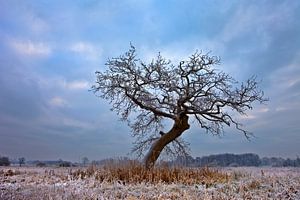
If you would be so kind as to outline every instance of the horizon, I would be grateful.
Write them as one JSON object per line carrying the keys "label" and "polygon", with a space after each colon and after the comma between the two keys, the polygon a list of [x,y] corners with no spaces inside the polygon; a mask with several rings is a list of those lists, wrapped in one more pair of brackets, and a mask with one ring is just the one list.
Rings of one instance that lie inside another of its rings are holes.
{"label": "horizon", "polygon": [[[89,163],[93,161],[100,161],[113,159],[114,160],[118,160],[127,159],[134,160],[136,159],[140,161],[142,160],[135,157],[131,158],[126,156],[112,157],[108,157],[100,159],[96,159],[90,160],[88,157],[84,156],[83,157],[79,157],[79,159],[77,160],[68,160],[63,158],[49,159],[29,159],[25,158],[25,163],[27,162],[42,161],[40,162],[49,161],[61,161],[59,160],[75,163],[82,163],[82,159],[85,157],[88,158]],[[259,156],[260,159],[267,158],[278,158],[295,160],[296,159],[300,157],[297,155],[294,157],[289,157],[271,156],[262,156],[258,154],[250,152],[242,153],[231,153],[225,152],[223,153],[211,154],[203,155],[199,156],[195,155],[194,156],[190,155],[193,159],[206,157],[218,155],[223,155],[227,154],[236,155],[240,155],[251,154]],[[8,157],[10,161],[17,162],[19,158],[13,158],[5,155],[1,155],[0,153],[0,157]],[[164,161],[173,161],[177,159],[177,158],[166,157],[164,158],[160,158]]]}
{"label": "horizon", "polygon": [[[254,105],[254,109],[247,112],[248,116],[236,116],[254,136],[248,140],[233,128],[226,128],[225,133],[219,136],[210,135],[191,121],[191,128],[182,136],[190,145],[191,157],[225,153],[251,152],[264,157],[272,157],[293,158],[300,154],[300,20],[300,1],[201,1],[180,2],[151,0],[139,1],[134,0],[122,1],[92,0],[82,1],[20,1],[0,1],[0,155],[16,158],[22,157],[31,160],[62,158],[68,160],[77,160],[85,156],[91,160],[125,156],[131,152],[133,139],[129,128],[125,122],[121,122],[115,112],[110,111],[111,106],[108,101],[98,98],[89,90],[96,80],[95,71],[102,71],[106,69],[105,64],[108,58],[117,57],[129,49],[131,42],[136,48],[139,59],[149,62],[160,52],[163,57],[171,60],[173,64],[186,59],[198,49],[221,57],[221,64],[216,68],[227,73],[237,80],[242,81],[254,75],[261,81],[260,86],[269,100],[265,105]],[[168,123],[163,131],[168,129]]]}

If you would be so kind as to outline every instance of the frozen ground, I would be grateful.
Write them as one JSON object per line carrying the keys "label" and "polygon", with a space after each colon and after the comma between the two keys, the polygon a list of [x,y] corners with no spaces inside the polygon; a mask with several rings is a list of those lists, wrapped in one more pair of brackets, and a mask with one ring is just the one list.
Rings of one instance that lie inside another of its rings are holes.
{"label": "frozen ground", "polygon": [[59,168],[50,168],[24,167],[20,168],[14,167],[0,167],[0,200],[13,199],[83,199],[126,199],[130,200],[139,199],[214,199],[295,199],[300,199],[300,168],[232,168],[220,169],[231,176],[227,183],[216,183],[207,185],[202,183],[190,185],[178,184],[164,184],[163,182],[156,184],[143,183],[129,184],[125,184],[119,181],[109,182],[96,180],[93,176],[89,177],[76,178],[71,174],[77,169]]}

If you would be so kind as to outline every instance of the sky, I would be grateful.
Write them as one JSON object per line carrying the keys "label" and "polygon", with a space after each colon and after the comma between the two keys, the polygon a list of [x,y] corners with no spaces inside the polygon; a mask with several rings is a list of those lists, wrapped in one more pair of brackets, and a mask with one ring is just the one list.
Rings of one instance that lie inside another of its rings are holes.
{"label": "sky", "polygon": [[260,86],[269,100],[266,105],[257,105],[245,116],[238,117],[246,129],[256,135],[249,141],[235,129],[226,129],[224,134],[218,137],[209,135],[195,123],[191,123],[193,127],[182,136],[190,143],[191,153],[193,157],[222,153],[255,153],[261,156],[277,156],[295,158],[300,154],[300,1],[294,0],[285,1],[259,0],[246,1],[232,0],[184,0],[180,1],[170,0],[63,0],[25,0],[0,0],[0,155],[12,158],[24,157],[28,160],[49,160],[60,159],[78,161],[85,156],[92,160],[97,160],[112,157],[130,156],[133,139],[126,123],[119,120],[117,114],[111,111],[109,102],[97,97],[89,90],[96,80],[95,71],[105,70],[108,58],[119,56],[129,49],[131,43],[136,47],[139,58],[149,62],[159,52],[175,64],[185,59],[197,50],[210,51],[221,58],[219,69],[228,73],[241,82],[255,74],[260,81]]}

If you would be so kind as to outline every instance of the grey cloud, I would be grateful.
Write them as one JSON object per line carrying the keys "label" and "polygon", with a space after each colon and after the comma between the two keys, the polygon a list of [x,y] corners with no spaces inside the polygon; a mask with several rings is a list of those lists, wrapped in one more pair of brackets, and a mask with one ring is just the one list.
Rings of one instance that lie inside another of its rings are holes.
{"label": "grey cloud", "polygon": [[[231,23],[228,24],[227,31],[237,31],[236,36],[229,33],[231,38],[224,43],[225,49],[224,48],[225,59],[233,59],[235,63],[239,63],[243,71],[247,70],[247,74],[252,73],[262,76],[267,76],[270,70],[274,70],[285,66],[288,62],[296,57],[300,49],[300,29],[299,22],[300,4],[294,1],[293,6],[286,6],[287,2],[282,2],[272,3],[264,1],[261,1],[254,5],[243,2],[238,8],[237,14],[232,16]],[[246,21],[242,19],[246,17]]]}
{"label": "grey cloud", "polygon": [[[44,77],[50,80],[40,80],[44,78],[33,72],[36,66],[28,66],[24,64],[16,57],[7,52],[1,58],[0,75],[0,153],[11,156],[24,156],[29,159],[56,159],[61,158],[75,160],[81,155],[91,156],[95,159],[99,159],[105,157],[105,155],[112,155],[116,154],[125,156],[130,150],[130,133],[127,129],[125,124],[120,124],[117,118],[114,114],[110,112],[106,102],[105,104],[95,97],[93,93],[86,90],[71,90],[58,84],[53,77]],[[70,102],[70,107],[52,107],[49,103],[50,98],[57,95],[61,95]],[[128,150],[125,154],[124,149]],[[111,153],[108,153],[108,148]]]}
{"label": "grey cloud", "polygon": [[[25,156],[30,159],[56,159],[61,158],[75,160],[81,155],[87,155],[95,159],[103,158],[106,155],[124,155],[131,150],[129,147],[131,143],[129,140],[130,133],[125,124],[122,125],[110,110],[101,108],[101,104],[104,106],[93,94],[87,91],[65,91],[67,90],[56,85],[57,89],[41,88],[37,80],[30,76],[30,72],[20,73],[20,68],[5,67],[1,66],[1,71],[6,73],[0,73],[1,91],[0,108],[1,106],[0,121],[0,151],[6,155]],[[57,94],[57,92],[69,98],[71,102],[71,107],[63,108],[51,107],[48,103],[48,97]],[[128,150],[125,154],[124,149]]]}
{"label": "grey cloud", "polygon": [[42,112],[43,107],[43,103],[41,94],[36,84],[32,78],[27,76],[26,67],[22,69],[22,65],[18,66],[14,63],[6,62],[2,60],[0,68],[1,73],[0,74],[0,103],[1,113],[6,114],[18,118],[23,118],[24,120],[28,120],[39,117]]}

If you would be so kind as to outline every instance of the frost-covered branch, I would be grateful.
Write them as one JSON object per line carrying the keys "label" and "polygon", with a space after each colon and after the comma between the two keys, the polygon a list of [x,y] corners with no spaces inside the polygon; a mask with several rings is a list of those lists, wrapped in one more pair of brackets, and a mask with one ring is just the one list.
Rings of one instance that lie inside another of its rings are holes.
{"label": "frost-covered branch", "polygon": [[[175,123],[173,132],[168,132],[173,134],[174,138],[164,144],[168,145],[165,150],[171,152],[185,152],[186,146],[182,141],[177,138],[181,133],[174,133],[175,129],[183,124],[185,128],[179,130],[184,131],[189,128],[188,121],[181,121],[189,117],[194,117],[201,127],[213,134],[218,134],[222,133],[224,126],[234,125],[236,129],[240,131],[248,138],[249,134],[237,120],[232,117],[234,113],[241,115],[245,115],[247,110],[252,109],[255,102],[262,103],[266,101],[263,93],[258,87],[258,83],[255,77],[251,77],[244,83],[239,84],[236,80],[227,74],[214,68],[220,64],[220,58],[199,52],[194,53],[189,59],[182,61],[175,65],[158,54],[157,58],[147,64],[136,58],[136,50],[132,45],[128,52],[121,56],[116,58],[109,59],[106,64],[109,68],[103,72],[96,72],[97,82],[91,89],[101,97],[110,101],[113,110],[117,112],[121,117],[121,119],[127,121],[132,129],[133,135],[137,140],[135,150],[142,151],[154,144],[157,139],[168,138],[158,134],[163,128],[163,119],[169,119]],[[173,144],[175,151],[171,150],[169,144]]]}

